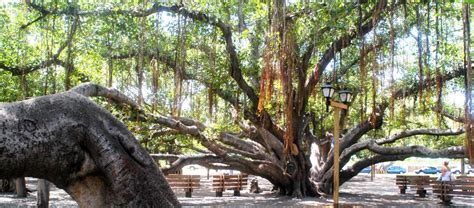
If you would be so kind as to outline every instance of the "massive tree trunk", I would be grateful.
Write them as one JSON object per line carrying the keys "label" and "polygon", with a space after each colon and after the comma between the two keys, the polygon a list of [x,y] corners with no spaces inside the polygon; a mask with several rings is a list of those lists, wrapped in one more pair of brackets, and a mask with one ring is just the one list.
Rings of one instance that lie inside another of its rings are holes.
{"label": "massive tree trunk", "polygon": [[40,97],[24,101],[0,105],[0,178],[21,177],[27,176],[46,179],[68,192],[78,203],[82,207],[116,207],[120,206],[141,207],[177,207],[179,203],[156,164],[128,130],[126,126],[87,98],[73,91],[65,93]]}

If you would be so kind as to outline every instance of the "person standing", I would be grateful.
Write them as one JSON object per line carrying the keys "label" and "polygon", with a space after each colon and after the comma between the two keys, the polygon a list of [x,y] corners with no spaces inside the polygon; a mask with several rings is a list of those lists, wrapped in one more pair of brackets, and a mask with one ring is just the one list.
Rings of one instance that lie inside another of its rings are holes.
{"label": "person standing", "polygon": [[451,170],[448,165],[449,165],[449,161],[444,161],[443,166],[441,168],[441,173],[440,180],[443,181],[451,181],[451,174],[452,176]]}

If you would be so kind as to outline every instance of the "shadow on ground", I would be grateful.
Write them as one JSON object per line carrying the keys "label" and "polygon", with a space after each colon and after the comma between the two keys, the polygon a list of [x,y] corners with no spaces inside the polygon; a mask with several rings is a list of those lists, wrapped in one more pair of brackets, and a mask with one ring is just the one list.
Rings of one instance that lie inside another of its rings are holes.
{"label": "shadow on ground", "polygon": [[[437,207],[474,207],[474,197],[460,197],[456,196],[453,200],[454,203],[448,206],[438,203],[441,201],[433,195],[431,190],[428,190],[426,198],[415,197],[415,190],[408,190],[406,195],[399,194],[398,188],[395,184],[395,175],[376,175],[374,182],[370,181],[370,176],[367,174],[360,174],[341,186],[340,201],[340,207]],[[194,190],[192,199],[184,197],[184,191],[177,190],[176,193],[183,207],[209,207],[230,208],[237,207],[242,208],[249,207],[299,207],[303,208],[310,207],[332,207],[332,201],[331,196],[318,198],[310,197],[302,199],[295,199],[288,197],[281,197],[274,193],[270,192],[272,185],[263,179],[257,178],[261,187],[264,192],[259,194],[248,193],[248,190],[243,190],[240,197],[236,197],[232,196],[233,192],[229,191],[224,192],[224,197],[215,197],[215,193],[211,191],[212,189],[210,180],[204,177],[201,181],[202,185],[200,189]],[[36,189],[37,179],[27,178],[27,188],[32,191],[27,198],[16,198],[14,194],[0,194],[0,207],[36,207]],[[51,193],[51,198],[50,207],[78,207],[68,194],[61,190],[53,187]]]}

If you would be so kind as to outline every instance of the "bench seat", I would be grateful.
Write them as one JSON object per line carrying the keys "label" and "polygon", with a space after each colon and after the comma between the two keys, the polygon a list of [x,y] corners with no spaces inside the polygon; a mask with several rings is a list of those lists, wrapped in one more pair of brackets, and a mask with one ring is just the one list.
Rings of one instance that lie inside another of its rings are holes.
{"label": "bench seat", "polygon": [[454,181],[438,181],[433,184],[432,185],[433,189],[433,193],[444,203],[446,204],[450,204],[454,196],[458,195],[473,196],[474,196],[474,177],[469,177],[465,178],[461,177],[458,177],[458,179]]}
{"label": "bench seat", "polygon": [[200,188],[200,176],[198,175],[187,175],[175,174],[171,174],[165,176],[168,183],[172,189],[184,189],[185,193],[185,197],[192,197],[192,190]]}
{"label": "bench seat", "polygon": [[222,197],[225,190],[234,190],[234,196],[240,196],[240,191],[248,185],[248,174],[240,174],[236,175],[214,175],[212,179],[212,188],[216,193],[216,197]]}
{"label": "bench seat", "polygon": [[430,187],[430,183],[433,183],[433,180],[429,177],[431,176],[423,175],[396,175],[396,184],[399,188],[400,190],[400,194],[405,194],[407,189],[408,188],[412,189],[416,189],[416,194],[417,194],[421,197],[426,197],[427,190],[426,189]]}

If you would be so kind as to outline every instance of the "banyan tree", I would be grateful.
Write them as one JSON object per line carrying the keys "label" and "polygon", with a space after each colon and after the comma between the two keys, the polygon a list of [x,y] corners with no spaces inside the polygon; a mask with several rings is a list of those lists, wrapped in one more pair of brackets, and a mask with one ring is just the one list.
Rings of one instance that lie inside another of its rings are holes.
{"label": "banyan tree", "polygon": [[[472,158],[472,102],[466,95],[465,114],[461,116],[445,97],[465,88],[467,95],[471,92],[471,66],[469,52],[469,28],[464,26],[465,36],[456,35],[450,28],[462,28],[462,20],[469,22],[468,7],[463,10],[464,18],[457,18],[462,8],[456,3],[424,1],[417,3],[394,0],[325,1],[233,0],[228,1],[183,1],[179,2],[145,1],[138,3],[85,3],[73,1],[67,3],[27,1],[9,6],[24,13],[25,17],[21,22],[12,22],[3,17],[2,31],[13,25],[17,30],[1,36],[1,43],[13,49],[13,43],[27,45],[15,50],[3,50],[0,65],[3,73],[20,79],[24,97],[55,93],[89,81],[120,90],[90,84],[82,85],[96,89],[99,103],[111,102],[119,105],[104,104],[112,113],[126,122],[142,144],[151,153],[167,152],[172,154],[153,154],[154,159],[172,161],[162,169],[164,173],[174,172],[189,164],[198,164],[211,168],[235,169],[267,179],[284,194],[298,197],[331,194],[333,171],[340,171],[341,184],[350,179],[365,167],[378,163],[416,157]],[[340,170],[334,170],[332,129],[332,112],[326,112],[326,101],[319,88],[330,82],[336,90],[350,89],[354,96],[342,118],[344,125],[340,139]],[[29,34],[37,34],[36,41],[42,41],[48,46],[36,48],[28,41]],[[17,33],[10,46],[6,35]],[[458,45],[463,39],[467,49],[463,51]],[[66,95],[53,95],[59,103]],[[122,132],[123,126],[112,132]],[[460,79],[466,80],[465,84],[459,84]],[[124,149],[135,158],[130,149]]]}

